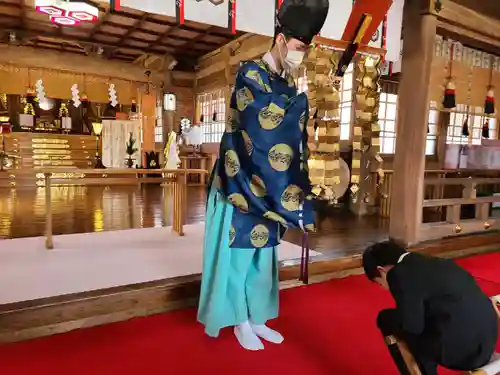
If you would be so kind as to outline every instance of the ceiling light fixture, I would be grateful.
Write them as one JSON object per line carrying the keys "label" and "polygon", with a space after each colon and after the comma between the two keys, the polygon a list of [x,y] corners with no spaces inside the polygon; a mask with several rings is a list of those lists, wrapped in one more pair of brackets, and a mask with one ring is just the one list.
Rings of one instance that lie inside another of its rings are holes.
{"label": "ceiling light fixture", "polygon": [[83,2],[71,2],[67,0],[35,0],[35,9],[39,12],[48,15],[51,22],[63,26],[75,26],[82,22],[93,22],[97,21],[99,14],[98,8],[87,3]]}

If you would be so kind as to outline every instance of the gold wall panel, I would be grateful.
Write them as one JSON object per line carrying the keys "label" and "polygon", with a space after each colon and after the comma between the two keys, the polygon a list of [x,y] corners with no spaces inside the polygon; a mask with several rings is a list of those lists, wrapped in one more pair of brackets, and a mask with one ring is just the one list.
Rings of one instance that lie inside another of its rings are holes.
{"label": "gold wall panel", "polygon": [[79,88],[80,94],[86,93],[91,102],[96,102],[107,103],[109,100],[108,88],[110,83],[113,83],[117,92],[118,102],[125,105],[130,105],[133,99],[137,99],[139,84],[135,82],[118,79],[108,79],[101,77],[89,75],[77,74],[49,69],[35,69],[21,68],[11,65],[0,65],[0,93],[19,95],[24,95],[28,86],[33,87],[38,79],[42,79],[47,97],[69,100],[72,98],[71,87],[73,84],[77,84]]}

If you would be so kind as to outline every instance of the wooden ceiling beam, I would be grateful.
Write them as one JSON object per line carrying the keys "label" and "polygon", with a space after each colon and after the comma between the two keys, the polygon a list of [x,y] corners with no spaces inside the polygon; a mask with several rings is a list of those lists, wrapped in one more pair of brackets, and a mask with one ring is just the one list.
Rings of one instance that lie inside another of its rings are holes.
{"label": "wooden ceiling beam", "polygon": [[200,32],[197,36],[191,39],[185,43],[177,47],[179,49],[185,49],[192,48],[192,46],[202,41],[206,36],[210,36],[213,31],[214,31],[215,27],[208,27],[204,33]]}
{"label": "wooden ceiling beam", "polygon": [[438,14],[438,21],[440,21],[441,25],[448,24],[453,27],[463,29],[465,36],[469,36],[475,39],[479,34],[483,40],[483,38],[494,40],[500,40],[500,22],[496,19],[482,14],[476,11],[458,4],[450,0],[442,0],[443,6],[442,10]]}
{"label": "wooden ceiling beam", "polygon": [[[159,15],[148,13],[148,22],[157,25],[162,26],[177,27],[182,30],[198,33],[205,31],[202,29],[184,24],[185,25],[180,25],[173,20],[171,21],[152,18]],[[112,11],[112,15],[126,18],[137,21],[141,19],[144,16],[128,12],[124,10]],[[218,37],[229,41],[235,37],[228,32],[224,32],[222,28],[218,28],[221,30],[216,30],[211,33],[212,36]],[[101,13],[109,13],[109,7],[108,3],[103,2],[87,1],[91,4],[97,7]],[[0,0],[0,5],[13,8],[21,8],[20,3],[13,3]],[[107,22],[107,24],[112,25],[116,27],[127,28],[127,26],[122,24]],[[141,30],[143,32],[157,36],[162,34],[147,31],[149,30]],[[164,16],[170,18],[172,17]]]}
{"label": "wooden ceiling beam", "polygon": [[[204,31],[201,29],[184,24],[185,25],[180,25],[173,21],[163,21],[156,18],[149,17],[148,22],[158,25],[173,27],[180,26],[178,27],[182,30],[198,33]],[[116,16],[120,16],[125,18],[129,18],[135,20],[140,20],[142,16],[130,13],[121,10],[114,13]],[[234,37],[230,34],[219,31],[215,31],[211,35],[225,39],[231,40]],[[155,16],[155,14],[148,14],[151,16]]]}
{"label": "wooden ceiling beam", "polygon": [[[181,25],[174,25],[167,30],[163,33],[159,33],[152,31],[144,29],[138,30],[142,33],[156,37],[156,39],[151,41],[151,46],[156,43],[167,37],[177,30],[182,30]],[[107,22],[107,26],[108,25],[115,28],[126,29],[128,28],[128,26],[121,24],[113,22]],[[175,38],[179,40],[186,41],[186,42],[191,40],[191,38],[182,36],[177,36],[176,34]],[[213,46],[219,46],[219,43],[207,41],[202,43]],[[115,37],[119,37],[119,35],[107,32],[103,32],[99,32],[104,35],[107,35]],[[129,39],[147,42],[149,41],[138,38],[130,37]],[[198,33],[201,31],[193,31]]]}
{"label": "wooden ceiling beam", "polygon": [[438,21],[437,26],[439,34],[442,34],[443,36],[452,37],[452,39],[457,40],[472,47],[478,48],[485,51],[496,55],[500,55],[500,40],[485,36],[479,33],[469,30],[465,29],[460,26],[453,25],[449,23],[441,21]]}
{"label": "wooden ceiling beam", "polygon": [[258,35],[254,35],[248,34],[248,35],[227,44],[219,49],[208,57],[204,57],[199,60],[201,68],[196,74],[196,79],[198,80],[228,68],[228,63],[227,58],[229,55],[229,67],[237,65],[242,61],[251,60],[260,57],[269,50],[272,38]]}
{"label": "wooden ceiling beam", "polygon": [[[107,61],[104,65],[102,59],[97,57],[81,55],[73,53],[54,50],[50,51],[48,50],[42,51],[32,47],[21,47],[5,45],[0,44],[0,64],[42,69],[50,69],[74,73],[75,74],[89,74],[106,77],[117,78],[130,81],[147,82],[148,79],[143,68],[129,63],[114,61]],[[156,78],[156,73],[152,71],[151,79]]]}
{"label": "wooden ceiling beam", "polygon": [[[116,44],[120,46],[124,43],[125,43],[127,39],[143,25],[148,19],[149,14],[148,13],[144,13],[141,18],[135,21],[133,25],[128,28],[126,32],[120,39]],[[120,47],[119,47],[112,49],[110,52],[110,56],[113,55],[116,51],[120,49]]]}
{"label": "wooden ceiling beam", "polygon": [[[50,29],[42,31],[32,31],[20,29],[6,29],[9,31],[17,32],[24,36],[41,37],[47,37],[51,38],[62,39],[82,44],[83,45],[97,45],[113,49],[121,48],[122,49],[126,49],[140,53],[159,54],[165,53],[160,51],[152,49],[148,49],[137,47],[125,45],[119,45],[115,43],[104,42],[98,41],[91,41],[86,38],[79,37],[65,34],[61,36],[56,32],[51,31]],[[192,56],[197,55],[195,51],[186,50],[183,54]]]}
{"label": "wooden ceiling beam", "polygon": [[26,6],[27,8],[26,1],[24,0],[19,0],[20,2],[20,16],[19,14],[20,21],[20,25],[23,27],[25,27],[26,23]]}
{"label": "wooden ceiling beam", "polygon": [[97,23],[92,29],[89,34],[88,38],[91,39],[93,39],[95,35],[99,32],[100,32],[102,26],[105,25],[108,20],[109,20],[111,13],[110,9],[108,7],[104,13],[104,15],[100,17]]}
{"label": "wooden ceiling beam", "polygon": [[[169,27],[165,32],[161,34],[157,34],[157,38],[149,43],[147,47],[147,48],[151,48],[155,46],[161,45],[161,41],[168,36],[169,36],[175,31],[180,29],[180,25],[174,25],[176,26]],[[176,38],[180,39],[177,37],[176,37]]]}

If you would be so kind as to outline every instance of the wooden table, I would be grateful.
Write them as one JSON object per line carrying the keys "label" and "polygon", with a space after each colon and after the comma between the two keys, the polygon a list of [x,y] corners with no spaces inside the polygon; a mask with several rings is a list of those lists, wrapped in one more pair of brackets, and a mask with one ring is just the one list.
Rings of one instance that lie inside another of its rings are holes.
{"label": "wooden table", "polygon": [[[180,156],[181,164],[180,168],[184,170],[190,170],[195,169],[204,171],[206,172],[194,173],[190,174],[195,174],[199,176],[199,183],[189,183],[187,174],[184,175],[186,179],[185,183],[191,185],[202,185],[202,186],[206,185],[207,180],[206,178],[208,171],[208,163],[209,157],[204,155],[184,155]],[[199,165],[193,165],[194,163],[199,163]]]}

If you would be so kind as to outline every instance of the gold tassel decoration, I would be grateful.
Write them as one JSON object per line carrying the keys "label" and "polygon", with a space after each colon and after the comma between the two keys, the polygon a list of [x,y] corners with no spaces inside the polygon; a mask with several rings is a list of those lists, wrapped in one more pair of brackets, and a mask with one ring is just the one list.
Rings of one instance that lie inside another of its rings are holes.
{"label": "gold tassel decoration", "polygon": [[35,110],[32,104],[28,102],[27,102],[23,110],[24,114],[31,115],[31,116],[35,116]]}
{"label": "gold tassel decoration", "polygon": [[[360,189],[361,169],[361,161],[363,153],[369,151],[373,157],[377,165],[377,171],[379,176],[378,183],[379,191],[383,180],[382,159],[380,155],[380,128],[378,124],[378,117],[380,90],[379,84],[380,72],[380,65],[382,61],[381,57],[362,56],[357,66],[359,71],[357,79],[356,96],[356,121],[354,126],[353,141],[353,147],[351,181],[351,196],[354,203],[358,200],[358,193]],[[366,196],[365,201],[370,200]]]}
{"label": "gold tassel decoration", "polygon": [[308,82],[308,96],[310,108],[310,119],[308,127],[309,140],[308,145],[311,151],[308,163],[313,191],[316,198],[335,203],[339,197],[335,197],[335,185],[340,183],[340,177],[339,173],[340,167],[339,159],[340,153],[340,136],[339,107],[340,103],[339,88],[331,78],[331,73],[338,62],[340,55],[332,50],[321,46],[316,46],[311,49],[306,59],[305,63]]}
{"label": "gold tassel decoration", "polygon": [[61,103],[61,105],[59,109],[59,113],[58,113],[60,118],[64,117],[68,117],[69,115],[69,111],[66,104],[65,103]]}

